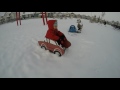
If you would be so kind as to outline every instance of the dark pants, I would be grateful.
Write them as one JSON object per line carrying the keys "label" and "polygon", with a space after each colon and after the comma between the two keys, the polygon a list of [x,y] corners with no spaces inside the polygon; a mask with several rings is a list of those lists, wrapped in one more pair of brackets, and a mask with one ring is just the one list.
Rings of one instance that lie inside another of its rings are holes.
{"label": "dark pants", "polygon": [[66,39],[65,35],[60,36],[62,37],[59,36],[60,39],[58,40],[57,41],[58,44],[61,45],[63,46],[61,47],[64,47],[63,44]]}
{"label": "dark pants", "polygon": [[104,22],[104,25],[106,25],[106,22]]}
{"label": "dark pants", "polygon": [[81,28],[78,28],[78,30],[81,30]]}

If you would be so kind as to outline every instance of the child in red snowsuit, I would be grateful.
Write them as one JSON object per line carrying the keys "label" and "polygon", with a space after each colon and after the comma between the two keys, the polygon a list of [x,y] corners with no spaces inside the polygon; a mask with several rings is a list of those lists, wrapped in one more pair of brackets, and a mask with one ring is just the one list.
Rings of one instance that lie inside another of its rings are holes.
{"label": "child in red snowsuit", "polygon": [[64,41],[66,38],[64,34],[62,32],[58,31],[57,26],[57,20],[50,20],[46,23],[48,23],[48,30],[45,37],[52,40],[57,41],[57,42],[60,46],[61,44],[63,48],[64,46],[63,45]]}

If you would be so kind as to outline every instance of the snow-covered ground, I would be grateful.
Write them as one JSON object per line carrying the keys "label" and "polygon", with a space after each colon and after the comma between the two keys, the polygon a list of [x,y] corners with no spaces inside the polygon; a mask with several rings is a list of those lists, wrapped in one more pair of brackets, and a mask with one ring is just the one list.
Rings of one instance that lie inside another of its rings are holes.
{"label": "snow-covered ground", "polygon": [[63,20],[58,19],[58,29],[64,33],[69,41],[70,41],[72,45],[66,52],[62,57],[58,57],[48,51],[46,51],[42,50],[38,44],[39,39],[40,40],[44,40],[44,37],[48,28],[46,24],[45,27],[42,22],[42,19],[31,19],[27,20],[22,20],[22,25],[17,27],[16,22],[3,24],[4,25],[0,25],[0,78],[120,78],[120,32],[119,30],[115,30],[110,26],[99,25],[96,23],[91,23],[87,20],[82,19],[83,27],[82,33],[76,34],[68,34],[68,30],[70,25],[77,25],[76,20],[77,19],[61,19]]}

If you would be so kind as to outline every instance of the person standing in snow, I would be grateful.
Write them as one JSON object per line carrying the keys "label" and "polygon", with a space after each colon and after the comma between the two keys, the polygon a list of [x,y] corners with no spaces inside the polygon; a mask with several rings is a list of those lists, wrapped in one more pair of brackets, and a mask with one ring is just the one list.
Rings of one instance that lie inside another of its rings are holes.
{"label": "person standing in snow", "polygon": [[77,20],[78,25],[77,23],[78,31],[79,32],[81,33],[81,30],[83,26],[83,24],[82,24],[80,19]]}
{"label": "person standing in snow", "polygon": [[100,23],[100,16],[98,19],[98,23]]}
{"label": "person standing in snow", "polygon": [[104,22],[103,22],[106,27],[106,21],[104,19]]}
{"label": "person standing in snow", "polygon": [[57,43],[63,47],[64,47],[64,42],[66,39],[65,35],[57,29],[57,20],[50,20],[46,23],[48,23],[48,30],[45,37],[52,40],[56,41]]}

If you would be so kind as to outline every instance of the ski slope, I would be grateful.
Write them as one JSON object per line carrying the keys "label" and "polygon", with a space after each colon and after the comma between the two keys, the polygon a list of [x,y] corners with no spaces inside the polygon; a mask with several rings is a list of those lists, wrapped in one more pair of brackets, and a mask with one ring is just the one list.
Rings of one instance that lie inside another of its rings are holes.
{"label": "ski slope", "polygon": [[107,25],[106,26],[97,24],[98,23],[91,23],[87,20],[81,19],[82,22],[84,26],[83,27],[82,33],[76,34],[70,34],[69,35],[68,30],[71,24],[77,26],[77,20],[75,19],[57,19],[58,21],[58,29],[64,33],[69,41],[70,41],[72,45],[65,53],[62,57],[58,57],[48,51],[46,51],[42,50],[38,44],[39,39],[40,40],[44,40],[44,37],[48,28],[47,25],[43,25],[42,19],[31,19],[27,20],[22,20],[22,25],[17,27],[16,22],[3,24],[4,25],[0,25],[0,78],[120,78],[120,31],[118,30],[114,30],[111,26]]}

